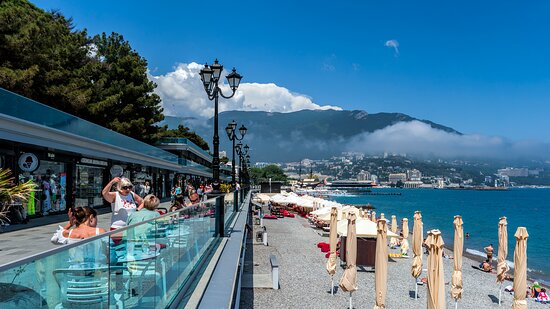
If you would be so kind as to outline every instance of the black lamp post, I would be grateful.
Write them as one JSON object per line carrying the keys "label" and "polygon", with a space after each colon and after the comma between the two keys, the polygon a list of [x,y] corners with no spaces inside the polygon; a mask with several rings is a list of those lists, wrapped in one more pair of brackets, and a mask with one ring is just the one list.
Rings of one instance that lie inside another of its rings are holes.
{"label": "black lamp post", "polygon": [[219,193],[220,183],[220,174],[219,170],[220,166],[219,153],[218,117],[218,98],[220,95],[224,98],[228,99],[234,96],[242,78],[242,76],[238,74],[234,67],[230,74],[226,76],[230,88],[232,92],[230,96],[225,96],[218,85],[223,68],[222,64],[219,64],[217,58],[212,66],[205,64],[204,68],[199,73],[209,100],[214,100],[214,124],[213,147],[213,157],[212,161],[213,179],[213,193]]}
{"label": "black lamp post", "polygon": [[241,136],[239,139],[235,131],[237,126],[237,124],[234,119],[231,123],[229,123],[225,129],[228,137],[232,142],[232,185],[236,187],[236,180],[235,176],[236,172],[235,163],[235,140],[239,141],[243,139],[247,131],[247,128],[243,125],[239,128],[239,132]]}
{"label": "black lamp post", "polygon": [[239,175],[240,181],[242,181],[241,179],[244,177],[243,168],[245,164],[245,160],[247,156],[249,157],[248,153],[250,147],[247,145],[244,146],[244,148],[240,142],[238,145],[236,145],[235,149],[239,157],[239,166],[240,166],[239,171]]}

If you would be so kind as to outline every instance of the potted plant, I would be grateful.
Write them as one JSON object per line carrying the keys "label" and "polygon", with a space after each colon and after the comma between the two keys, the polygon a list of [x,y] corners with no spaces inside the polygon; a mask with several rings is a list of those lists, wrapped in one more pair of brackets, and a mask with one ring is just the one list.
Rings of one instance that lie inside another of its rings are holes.
{"label": "potted plant", "polygon": [[30,181],[16,185],[9,169],[0,169],[0,223],[3,225],[10,222],[8,215],[11,207],[15,201],[23,201],[27,200],[30,194],[34,189],[34,184]]}

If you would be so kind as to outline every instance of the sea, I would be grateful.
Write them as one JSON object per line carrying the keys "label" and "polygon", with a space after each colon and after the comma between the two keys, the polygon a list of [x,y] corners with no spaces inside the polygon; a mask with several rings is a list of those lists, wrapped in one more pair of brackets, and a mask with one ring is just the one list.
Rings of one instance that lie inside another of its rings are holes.
{"label": "sea", "polygon": [[[408,218],[410,232],[413,227],[413,215],[416,210],[421,211],[424,225],[424,233],[432,229],[440,229],[446,246],[453,248],[454,228],[453,221],[455,215],[461,215],[463,219],[464,233],[469,232],[469,238],[464,240],[464,250],[471,254],[479,256],[479,262],[486,256],[482,248],[492,243],[495,249],[494,258],[498,251],[498,223],[500,217],[506,216],[508,224],[508,264],[513,268],[514,251],[516,241],[514,235],[518,227],[526,227],[529,235],[527,242],[527,259],[528,277],[550,286],[550,188],[513,188],[503,191],[454,190],[440,189],[411,189],[373,188],[371,194],[359,194],[352,196],[334,196],[329,199],[344,204],[373,204],[378,218],[382,212],[387,219],[391,221],[391,215],[396,215],[399,224],[402,218]],[[513,269],[509,273],[513,274]]]}

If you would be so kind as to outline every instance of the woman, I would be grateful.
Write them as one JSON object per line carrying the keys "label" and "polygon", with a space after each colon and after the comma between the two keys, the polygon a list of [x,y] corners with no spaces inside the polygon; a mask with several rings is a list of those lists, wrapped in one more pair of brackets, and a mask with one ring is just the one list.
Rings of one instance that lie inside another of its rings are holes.
{"label": "woman", "polygon": [[[106,185],[102,191],[102,195],[107,202],[111,203],[112,214],[111,223],[111,230],[117,229],[126,226],[129,215],[138,209],[138,205],[142,205],[143,199],[132,191],[133,186],[129,179],[125,178],[115,177]],[[117,186],[117,191],[113,192],[110,192],[111,188],[116,182]]]}
{"label": "woman", "polygon": [[[96,227],[97,223],[97,212],[90,207],[76,207],[72,213],[72,221],[76,227],[63,231],[63,235],[66,239],[66,244],[72,244],[83,240],[83,239],[95,236],[105,232],[104,229]],[[107,254],[108,250],[106,244],[107,238],[103,238],[96,241],[89,242],[70,249],[69,250],[69,268],[90,268],[97,267],[98,264],[104,265],[107,261]]]}
{"label": "woman", "polygon": [[[160,203],[159,199],[153,194],[148,194],[143,200],[143,207],[138,211],[130,214],[128,220],[128,225],[133,225],[145,221],[159,217],[160,215],[156,210],[156,209]],[[155,225],[155,221],[147,223],[135,227],[129,230],[129,235],[130,239],[141,238],[152,238],[151,232]]]}
{"label": "woman", "polygon": [[98,235],[105,232],[105,230],[101,228],[97,228],[97,212],[90,207],[77,207],[72,213],[72,220],[71,220],[75,227],[71,229],[67,229],[63,231],[63,235],[67,240],[66,242],[69,244],[74,243],[83,239]]}

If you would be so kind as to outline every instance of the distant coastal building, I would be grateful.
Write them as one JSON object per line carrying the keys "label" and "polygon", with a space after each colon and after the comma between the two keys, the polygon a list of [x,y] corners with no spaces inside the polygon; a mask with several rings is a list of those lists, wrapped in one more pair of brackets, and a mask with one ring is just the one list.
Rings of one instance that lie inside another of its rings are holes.
{"label": "distant coastal building", "polygon": [[405,182],[407,179],[407,175],[404,173],[396,173],[392,174],[389,174],[388,179],[389,183],[391,183],[395,184],[400,181],[403,182]]}
{"label": "distant coastal building", "polygon": [[404,188],[420,188],[423,184],[423,182],[419,181],[405,181],[404,184]]}
{"label": "distant coastal building", "polygon": [[357,174],[357,179],[358,181],[362,181],[371,180],[370,177],[371,176],[369,172],[367,171],[361,170],[361,172]]}
{"label": "distant coastal building", "polygon": [[528,177],[529,175],[529,170],[526,168],[522,168],[506,167],[508,168],[500,169],[498,171],[498,175],[502,176],[515,177]]}
{"label": "distant coastal building", "polygon": [[411,169],[413,170],[407,170],[406,172],[407,176],[407,180],[415,182],[417,182],[421,181],[422,175],[420,171],[416,169]]}

